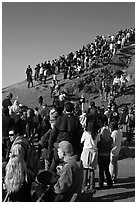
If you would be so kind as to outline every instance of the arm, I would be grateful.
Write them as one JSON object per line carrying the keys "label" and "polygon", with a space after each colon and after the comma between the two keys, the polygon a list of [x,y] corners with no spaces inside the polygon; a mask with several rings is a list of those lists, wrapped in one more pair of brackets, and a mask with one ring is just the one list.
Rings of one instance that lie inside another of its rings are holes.
{"label": "arm", "polygon": [[85,139],[85,132],[83,132],[81,139],[81,143],[83,143]]}
{"label": "arm", "polygon": [[73,173],[72,172],[71,167],[70,169],[68,165],[64,165],[64,166],[61,173],[60,178],[56,181],[58,182],[54,185],[54,189],[55,193],[59,194],[64,193],[69,189],[72,184]]}
{"label": "arm", "polygon": [[50,160],[51,160],[53,147],[55,141],[56,141],[58,133],[58,128],[57,130],[56,125],[53,130],[51,132],[50,137],[48,141],[48,148],[47,159]]}

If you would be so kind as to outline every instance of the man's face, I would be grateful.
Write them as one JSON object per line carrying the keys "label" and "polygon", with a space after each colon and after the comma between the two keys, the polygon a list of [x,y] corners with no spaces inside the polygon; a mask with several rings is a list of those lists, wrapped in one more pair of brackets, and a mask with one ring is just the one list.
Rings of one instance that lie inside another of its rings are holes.
{"label": "man's face", "polygon": [[63,153],[62,149],[58,148],[58,153],[59,159],[63,159],[64,157],[64,151]]}
{"label": "man's face", "polygon": [[13,133],[14,134],[9,134],[9,138],[12,143],[14,140],[15,134]]}

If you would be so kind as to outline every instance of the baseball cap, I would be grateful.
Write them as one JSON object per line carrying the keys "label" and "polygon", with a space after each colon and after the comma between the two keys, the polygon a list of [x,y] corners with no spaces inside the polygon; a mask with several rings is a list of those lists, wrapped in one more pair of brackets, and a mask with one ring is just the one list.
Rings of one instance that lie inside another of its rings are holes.
{"label": "baseball cap", "polygon": [[59,143],[58,146],[63,152],[68,153],[73,153],[73,148],[71,144],[67,141],[63,141]]}

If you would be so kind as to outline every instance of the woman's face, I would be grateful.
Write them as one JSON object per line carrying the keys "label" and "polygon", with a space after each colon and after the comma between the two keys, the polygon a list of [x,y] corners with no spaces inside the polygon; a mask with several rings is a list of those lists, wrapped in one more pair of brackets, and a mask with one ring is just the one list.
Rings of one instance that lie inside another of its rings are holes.
{"label": "woman's face", "polygon": [[11,142],[15,141],[14,140],[15,134],[9,134],[10,143]]}

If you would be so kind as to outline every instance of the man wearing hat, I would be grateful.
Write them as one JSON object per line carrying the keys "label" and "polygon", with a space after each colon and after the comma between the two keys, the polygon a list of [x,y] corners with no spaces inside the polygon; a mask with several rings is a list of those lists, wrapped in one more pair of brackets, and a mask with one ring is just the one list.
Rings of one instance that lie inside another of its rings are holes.
{"label": "man wearing hat", "polygon": [[[57,151],[57,144],[62,141],[64,140],[70,142],[72,145],[74,149],[74,153],[80,156],[81,152],[80,145],[80,141],[82,133],[82,127],[80,123],[78,118],[75,117],[73,113],[74,107],[72,103],[70,102],[66,102],[65,104],[64,113],[63,115],[58,117],[55,124],[51,135],[49,139],[49,149],[48,147],[49,160],[52,161],[50,169],[51,170],[55,171],[56,166],[57,166],[59,161]],[[54,154],[52,158],[52,153],[54,147]]]}
{"label": "man wearing hat", "polygon": [[77,156],[73,153],[74,151],[72,145],[67,141],[63,141],[59,143],[58,144],[58,155],[60,160],[63,161],[63,165],[57,166],[58,172],[57,170],[57,174],[59,177],[54,185],[52,182],[52,189],[51,187],[50,192],[45,193],[43,200],[45,201],[60,202],[58,201],[65,202],[70,202],[71,199],[74,193],[79,194],[81,193],[82,186],[83,180],[83,167],[82,162],[77,160]]}

